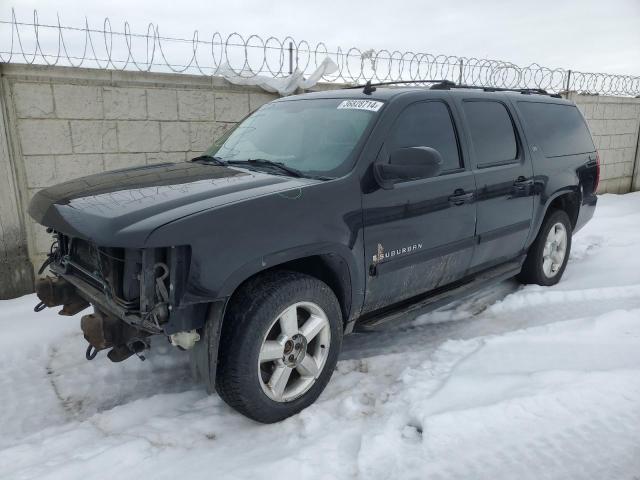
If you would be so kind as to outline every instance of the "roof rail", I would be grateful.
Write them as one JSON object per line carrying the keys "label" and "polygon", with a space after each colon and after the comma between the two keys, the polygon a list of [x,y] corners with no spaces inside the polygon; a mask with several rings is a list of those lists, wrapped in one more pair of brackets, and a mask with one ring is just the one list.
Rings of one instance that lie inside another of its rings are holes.
{"label": "roof rail", "polygon": [[548,93],[546,90],[537,88],[506,88],[500,87],[478,86],[462,84],[457,84],[453,81],[441,79],[427,79],[423,80],[417,80],[395,81],[372,83],[368,80],[365,85],[348,86],[343,89],[357,89],[362,88],[364,93],[368,95],[375,91],[378,86],[404,85],[413,84],[422,84],[431,83],[430,89],[438,90],[461,89],[475,89],[487,92],[517,92],[523,94],[534,94],[547,95],[556,98],[562,98],[560,94]]}
{"label": "roof rail", "polygon": [[562,98],[560,94],[548,93],[546,90],[538,88],[508,88],[498,87],[478,86],[461,84],[459,85],[453,82],[447,81],[446,83],[436,84],[430,87],[432,89],[449,89],[453,88],[470,89],[475,89],[482,90],[486,92],[515,92],[523,94],[534,94],[545,95],[556,98]]}
{"label": "roof rail", "polygon": [[417,80],[395,81],[372,83],[370,80],[364,85],[347,86],[343,89],[358,89],[363,88],[363,93],[369,95],[377,89],[374,87],[382,86],[416,84],[428,83],[439,84],[443,84],[450,83],[455,85],[454,83],[447,80],[439,79],[434,79],[432,80]]}

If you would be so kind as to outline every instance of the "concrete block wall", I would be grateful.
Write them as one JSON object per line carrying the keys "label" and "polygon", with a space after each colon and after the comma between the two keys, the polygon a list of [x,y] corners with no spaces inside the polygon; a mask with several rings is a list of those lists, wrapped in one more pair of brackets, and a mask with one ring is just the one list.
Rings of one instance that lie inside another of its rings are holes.
{"label": "concrete block wall", "polygon": [[[110,170],[171,161],[184,161],[202,153],[216,139],[251,111],[278,97],[257,88],[233,86],[222,79],[200,76],[94,70],[9,64],[0,64],[2,79],[2,95],[7,119],[3,124],[13,154],[7,157],[7,171],[13,171],[13,179],[18,187],[12,190],[16,207],[11,208],[15,217],[10,221],[0,214],[1,227],[20,232],[13,243],[22,245],[24,252],[21,269],[3,267],[0,278],[4,277],[4,270],[21,270],[21,276],[41,264],[50,248],[51,238],[42,227],[34,223],[26,212],[29,201],[38,190],[74,178]],[[15,289],[5,288],[0,282],[0,297],[24,293],[26,284],[31,289],[32,276],[29,272],[29,278]],[[1,254],[16,250],[0,245]],[[6,186],[0,178],[0,192]]]}
{"label": "concrete block wall", "polygon": [[631,191],[640,191],[640,132],[639,134],[638,143],[636,149],[636,155],[634,165],[634,174],[633,172]]}
{"label": "concrete block wall", "polygon": [[[601,166],[601,178],[598,193],[627,193],[631,191],[640,189],[640,183],[638,179],[638,141],[640,134],[640,99],[632,98],[571,94],[570,99],[574,101],[585,117],[590,129],[600,156]],[[635,183],[632,177],[634,173],[635,165]]]}
{"label": "concrete block wall", "polygon": [[26,233],[23,226],[17,179],[15,175],[15,169],[12,160],[14,156],[12,151],[13,145],[9,138],[9,125],[6,119],[7,107],[3,93],[3,85],[0,81],[0,298],[13,298],[31,290],[33,286],[33,271],[28,254]]}

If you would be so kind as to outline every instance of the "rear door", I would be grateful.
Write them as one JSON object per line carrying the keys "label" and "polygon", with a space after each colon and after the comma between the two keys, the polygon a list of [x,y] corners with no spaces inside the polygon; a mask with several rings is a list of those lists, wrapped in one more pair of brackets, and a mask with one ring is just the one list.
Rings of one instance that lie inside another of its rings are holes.
{"label": "rear door", "polygon": [[515,257],[523,252],[532,222],[534,188],[532,163],[530,156],[524,147],[523,138],[518,120],[501,94],[495,93],[496,98],[478,97],[458,97],[458,102],[466,127],[467,140],[470,148],[477,189],[476,197],[477,207],[477,222],[476,231],[477,243],[470,266],[470,271],[478,271]]}
{"label": "rear door", "polygon": [[389,190],[378,188],[363,194],[363,211],[366,266],[368,270],[364,311],[371,311],[403,300],[460,278],[466,273],[473,252],[476,209],[474,202],[475,182],[471,170],[464,165],[461,148],[450,106],[445,100],[426,100],[411,103],[401,111],[391,127],[376,161],[388,161],[389,154],[399,148],[421,146],[436,148],[443,158],[443,172],[436,177],[399,183]]}
{"label": "rear door", "polygon": [[575,105],[559,100],[538,101],[537,95],[530,98],[519,99],[513,103],[525,127],[529,146],[533,160],[533,169],[539,184],[537,189],[540,196],[534,214],[534,234],[542,223],[546,210],[543,206],[559,191],[578,187],[575,180],[579,179],[579,185],[583,200],[590,198],[594,200],[598,172],[597,153],[585,120]]}

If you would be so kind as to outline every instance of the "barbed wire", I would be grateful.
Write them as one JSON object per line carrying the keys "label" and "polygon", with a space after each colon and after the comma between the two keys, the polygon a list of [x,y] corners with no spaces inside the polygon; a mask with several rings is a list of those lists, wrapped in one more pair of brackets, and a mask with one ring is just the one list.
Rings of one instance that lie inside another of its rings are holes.
{"label": "barbed wire", "polygon": [[[205,40],[196,29],[190,39],[162,35],[158,25],[149,22],[145,33],[133,33],[129,22],[125,21],[122,31],[113,31],[109,18],[105,18],[101,29],[90,27],[87,17],[83,27],[64,26],[58,15],[56,24],[40,23],[36,9],[30,22],[19,22],[13,8],[10,20],[0,20],[0,44],[10,47],[0,47],[0,61],[6,63],[21,63],[111,69],[218,75],[223,71],[246,77],[265,75],[277,78],[287,76],[297,69],[306,74],[313,72],[328,56],[337,66],[337,70],[322,77],[325,82],[358,84],[366,82],[415,81],[426,79],[447,79],[460,84],[484,87],[543,89],[554,93],[570,91],[591,94],[630,96],[640,96],[640,76],[575,71],[561,68],[548,68],[535,63],[523,67],[507,61],[389,50],[364,50],[356,48],[329,50],[325,43],[319,42],[312,46],[309,42],[288,37],[281,39],[271,36],[266,39],[258,35],[244,36],[235,32],[225,36],[217,31]],[[184,60],[175,62],[176,57]]]}

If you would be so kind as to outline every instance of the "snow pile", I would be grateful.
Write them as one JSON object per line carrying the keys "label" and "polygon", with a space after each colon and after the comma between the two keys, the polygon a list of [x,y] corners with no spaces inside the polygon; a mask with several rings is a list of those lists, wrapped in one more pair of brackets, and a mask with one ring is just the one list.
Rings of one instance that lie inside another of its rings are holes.
{"label": "snow pile", "polygon": [[640,261],[640,194],[601,197],[595,219],[574,237],[572,257],[562,282],[554,288],[521,287],[511,280],[454,305],[383,332],[356,335],[346,338],[344,355],[328,387],[317,403],[297,416],[275,425],[261,426],[239,415],[190,380],[185,356],[160,341],[144,363],[133,358],[121,364],[112,364],[102,355],[90,363],[83,359],[85,344],[79,331],[79,320],[55,316],[55,312],[32,313],[33,295],[0,303],[0,433],[0,479],[100,479],[129,475],[139,478],[272,478],[294,471],[297,478],[485,478],[632,479],[640,475]]}

